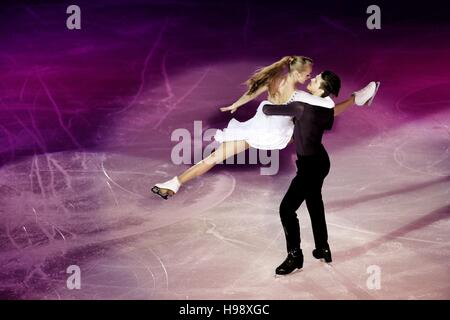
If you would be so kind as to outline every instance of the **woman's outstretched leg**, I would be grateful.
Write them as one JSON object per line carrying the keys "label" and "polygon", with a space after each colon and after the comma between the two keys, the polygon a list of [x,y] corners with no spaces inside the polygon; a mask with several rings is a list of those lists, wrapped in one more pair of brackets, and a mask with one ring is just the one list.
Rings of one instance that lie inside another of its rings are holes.
{"label": "woman's outstretched leg", "polygon": [[[219,163],[220,163],[228,158],[246,150],[249,146],[245,140],[240,140],[238,141],[228,141],[223,143],[210,155],[201,161],[189,168],[181,174],[165,183],[157,185],[151,190],[166,199],[178,191],[178,187],[197,177],[202,175]],[[171,184],[175,184],[175,191],[169,188]]]}
{"label": "woman's outstretched leg", "polygon": [[242,140],[238,141],[230,141],[222,143],[213,153],[206,158],[199,162],[182,173],[182,174],[177,177],[182,185],[194,178],[204,174],[217,164],[227,159],[228,158],[246,150],[249,146],[246,141]]}

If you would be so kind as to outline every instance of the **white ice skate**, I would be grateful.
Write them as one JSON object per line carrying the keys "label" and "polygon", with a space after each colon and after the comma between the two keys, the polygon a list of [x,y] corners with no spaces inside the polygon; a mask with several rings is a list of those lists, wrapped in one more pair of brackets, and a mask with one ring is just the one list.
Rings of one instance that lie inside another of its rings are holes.
{"label": "white ice skate", "polygon": [[162,194],[161,189],[166,189],[172,191],[174,194],[177,193],[181,185],[181,184],[177,177],[176,176],[170,180],[167,181],[162,183],[159,183],[152,187],[151,191],[156,194],[167,200],[169,196],[169,192],[163,193]]}
{"label": "white ice skate", "polygon": [[377,92],[380,85],[380,82],[371,81],[366,87],[365,87],[360,90],[353,93],[355,97],[355,104],[359,106],[367,105],[367,106],[371,105],[372,102]]}

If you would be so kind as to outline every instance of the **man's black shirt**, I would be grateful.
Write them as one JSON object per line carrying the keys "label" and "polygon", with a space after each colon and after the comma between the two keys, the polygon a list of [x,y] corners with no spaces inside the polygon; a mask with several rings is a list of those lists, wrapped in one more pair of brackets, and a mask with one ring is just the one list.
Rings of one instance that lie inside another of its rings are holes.
{"label": "man's black shirt", "polygon": [[297,154],[301,156],[307,156],[317,154],[323,149],[322,138],[324,130],[329,130],[332,128],[334,120],[334,111],[333,109],[310,105],[302,102],[295,101],[286,105],[264,105],[263,110],[264,114],[269,115],[292,116],[295,124],[294,131],[294,141],[296,145]]}

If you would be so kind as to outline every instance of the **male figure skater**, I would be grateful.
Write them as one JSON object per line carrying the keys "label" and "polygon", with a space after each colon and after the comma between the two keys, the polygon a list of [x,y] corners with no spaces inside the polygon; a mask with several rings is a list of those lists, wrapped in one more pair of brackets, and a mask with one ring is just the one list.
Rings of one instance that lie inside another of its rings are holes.
{"label": "male figure skater", "polygon": [[[284,262],[276,268],[276,274],[285,275],[303,267],[303,255],[300,245],[300,229],[296,211],[305,199],[311,221],[315,245],[313,256],[317,259],[323,259],[328,263],[332,261],[331,251],[328,242],[328,238],[324,207],[321,193],[323,182],[330,169],[330,161],[327,153],[322,143],[323,132],[332,128],[334,116],[342,111],[323,107],[309,105],[305,103],[295,101],[286,105],[264,105],[263,112],[267,115],[273,116],[277,115],[294,117],[294,140],[298,158],[296,162],[297,172],[291,184],[280,205],[280,215],[286,239],[288,255]],[[325,71],[312,79],[308,86],[308,90],[314,95],[327,97],[331,94],[337,97],[341,84],[339,77],[330,71]],[[366,88],[354,94],[355,100],[359,100],[358,105],[371,102],[378,88],[379,83],[371,82]]]}

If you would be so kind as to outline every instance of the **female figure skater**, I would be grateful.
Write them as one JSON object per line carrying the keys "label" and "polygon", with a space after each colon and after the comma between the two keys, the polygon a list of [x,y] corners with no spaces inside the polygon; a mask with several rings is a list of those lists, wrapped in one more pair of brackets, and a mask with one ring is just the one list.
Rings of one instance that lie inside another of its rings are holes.
{"label": "female figure skater", "polygon": [[239,99],[230,106],[220,108],[221,112],[229,111],[233,113],[240,107],[266,91],[268,95],[267,100],[261,102],[254,117],[244,122],[240,122],[233,118],[225,129],[217,131],[214,138],[221,143],[219,147],[207,157],[179,175],[163,183],[159,183],[152,187],[151,191],[165,199],[176,194],[181,186],[194,178],[204,174],[217,164],[232,156],[244,151],[250,147],[267,150],[283,149],[291,142],[294,128],[294,124],[290,116],[271,117],[264,114],[261,108],[266,104],[286,104],[293,101],[304,102],[319,107],[334,108],[334,114],[337,115],[353,104],[359,105],[370,104],[377,90],[377,86],[374,81],[359,91],[354,92],[351,97],[335,106],[333,100],[329,97],[324,98],[301,91],[296,90],[296,83],[304,84],[311,76],[313,60],[303,56],[286,56],[276,62],[257,71],[245,82],[249,89]]}

